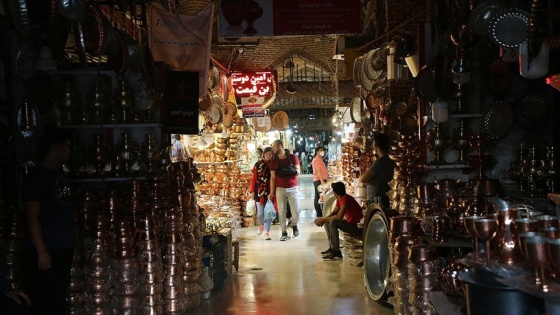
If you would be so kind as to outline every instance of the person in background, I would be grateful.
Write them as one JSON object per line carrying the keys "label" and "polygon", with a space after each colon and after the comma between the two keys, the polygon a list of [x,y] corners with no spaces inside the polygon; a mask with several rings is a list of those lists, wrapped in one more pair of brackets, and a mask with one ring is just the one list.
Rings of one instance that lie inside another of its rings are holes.
{"label": "person in background", "polygon": [[261,235],[264,229],[265,233],[265,239],[270,241],[270,228],[272,223],[272,219],[265,219],[264,207],[268,199],[270,184],[270,170],[268,165],[273,156],[273,151],[271,147],[264,148],[263,155],[262,153],[263,158],[256,163],[253,168],[253,174],[250,187],[250,192],[254,193],[254,199],[256,203],[257,210],[257,214],[260,224],[257,235]]}
{"label": "person in background", "polygon": [[29,296],[24,292],[20,290],[12,290],[10,286],[9,282],[4,270],[4,264],[0,259],[0,306],[1,314],[6,315],[24,315],[29,314],[29,307],[31,304],[31,300]]}
{"label": "person in background", "polygon": [[69,282],[75,242],[75,227],[69,183],[60,167],[62,163],[68,160],[71,152],[70,147],[71,135],[60,129],[51,127],[46,129],[39,142],[39,163],[24,180],[22,195],[29,234],[24,254],[24,262],[27,273],[27,289],[33,302],[31,306],[31,314],[66,314],[68,310],[66,299],[66,294]]}
{"label": "person in background", "polygon": [[382,133],[377,133],[374,137],[374,141],[373,145],[374,149],[377,153],[378,157],[368,170],[359,177],[360,182],[367,185],[367,198],[368,206],[374,203],[374,198],[377,197],[381,199],[381,204],[385,207],[389,207],[389,200],[387,193],[390,189],[388,182],[392,180],[394,168],[394,161],[388,156],[389,144],[389,139],[387,135]]}
{"label": "person in background", "polygon": [[259,159],[259,160],[263,158],[263,149],[259,147],[259,148],[256,149],[257,158]]}
{"label": "person in background", "polygon": [[318,226],[324,226],[328,238],[329,248],[321,253],[324,259],[333,259],[342,258],[342,254],[340,250],[339,229],[344,232],[351,233],[359,233],[358,224],[363,216],[361,207],[353,197],[347,194],[344,184],[341,182],[336,182],[331,184],[336,201],[336,205],[330,214],[326,217],[316,218],[314,222]]}
{"label": "person in background", "polygon": [[[285,242],[288,238],[286,221],[287,209],[287,203],[290,207],[292,217],[290,226],[293,230],[294,237],[299,236],[299,231],[297,225],[299,217],[299,194],[298,177],[301,173],[300,166],[300,162],[297,156],[286,151],[281,140],[275,140],[272,144],[272,148],[276,155],[269,163],[271,176],[270,181],[270,191],[268,198],[272,200],[276,197],[280,223],[282,234],[280,240]],[[296,170],[296,175],[284,177],[277,176],[277,172],[290,166],[291,164]]]}
{"label": "person in background", "polygon": [[328,178],[328,171],[323,159],[322,159],[325,153],[323,147],[317,147],[315,151],[315,157],[312,162],[313,178],[314,189],[315,189],[314,205],[316,212],[316,217],[322,217],[323,215],[321,206],[319,203],[320,195],[319,188],[318,190],[319,185],[323,185],[327,182]]}
{"label": "person in background", "polygon": [[301,162],[302,174],[307,174],[308,172],[308,163],[306,163],[307,161],[307,153],[304,151],[302,151],[300,160]]}
{"label": "person in background", "polygon": [[182,161],[186,161],[189,156],[187,149],[183,142],[180,134],[175,134],[173,135],[172,144],[171,161],[173,162]]}

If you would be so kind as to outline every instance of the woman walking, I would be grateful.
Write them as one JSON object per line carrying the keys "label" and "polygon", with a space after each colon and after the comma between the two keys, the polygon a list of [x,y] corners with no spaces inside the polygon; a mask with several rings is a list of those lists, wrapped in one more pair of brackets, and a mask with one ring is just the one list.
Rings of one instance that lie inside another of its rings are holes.
{"label": "woman walking", "polygon": [[261,235],[263,231],[266,231],[265,236],[265,240],[270,240],[270,229],[273,219],[265,219],[265,215],[264,210],[265,204],[268,200],[270,185],[270,175],[269,162],[273,156],[273,151],[271,147],[268,147],[264,149],[262,157],[258,162],[256,162],[253,168],[253,174],[250,187],[250,192],[254,193],[254,199],[256,203],[258,217],[260,225],[257,234]]}

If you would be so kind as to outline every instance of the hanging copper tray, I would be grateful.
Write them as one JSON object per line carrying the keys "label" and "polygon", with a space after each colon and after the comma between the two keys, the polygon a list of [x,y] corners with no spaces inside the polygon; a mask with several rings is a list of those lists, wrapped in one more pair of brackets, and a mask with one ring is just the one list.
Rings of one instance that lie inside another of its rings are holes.
{"label": "hanging copper tray", "polygon": [[222,122],[223,120],[223,112],[219,103],[213,102],[209,111],[207,111],[210,121],[213,124],[218,124]]}
{"label": "hanging copper tray", "polygon": [[378,49],[373,49],[375,50],[370,50],[366,55],[364,61],[364,65],[366,76],[371,80],[377,80],[383,71],[384,70],[378,70],[374,68],[374,56],[375,56]]}
{"label": "hanging copper tray", "polygon": [[495,44],[506,47],[517,47],[522,43],[528,39],[528,12],[520,9],[513,8],[501,11],[492,21],[490,24],[490,38]]}
{"label": "hanging copper tray", "polygon": [[495,101],[490,105],[490,109],[484,114],[483,119],[482,132],[487,134],[489,140],[496,140],[501,138],[507,135],[510,130],[512,126],[513,120],[513,114],[511,109],[509,105],[502,101]]}
{"label": "hanging copper tray", "polygon": [[366,73],[367,63],[365,59],[364,58],[360,64],[361,65],[360,74],[360,80],[362,88],[368,91],[370,91],[372,89],[373,85],[373,80],[369,79]]}

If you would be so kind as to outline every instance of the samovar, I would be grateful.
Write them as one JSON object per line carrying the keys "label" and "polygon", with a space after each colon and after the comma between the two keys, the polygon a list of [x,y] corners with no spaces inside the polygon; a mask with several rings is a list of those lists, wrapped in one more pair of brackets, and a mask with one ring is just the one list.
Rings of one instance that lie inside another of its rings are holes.
{"label": "samovar", "polygon": [[467,164],[467,156],[469,149],[469,142],[468,135],[470,132],[469,128],[465,128],[465,119],[457,119],[457,128],[453,130],[452,143],[452,147],[457,153],[457,160],[454,162],[457,164]]}

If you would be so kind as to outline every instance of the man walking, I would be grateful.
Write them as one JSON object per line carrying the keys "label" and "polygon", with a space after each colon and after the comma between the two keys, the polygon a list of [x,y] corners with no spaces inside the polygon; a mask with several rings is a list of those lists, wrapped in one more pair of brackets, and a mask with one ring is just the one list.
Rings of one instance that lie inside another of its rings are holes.
{"label": "man walking", "polygon": [[300,162],[296,155],[288,153],[284,149],[282,141],[276,139],[272,144],[272,148],[276,156],[269,162],[270,174],[270,192],[268,197],[271,201],[276,196],[280,225],[282,230],[281,241],[286,241],[288,238],[286,221],[287,205],[289,203],[292,215],[290,227],[293,229],[293,236],[296,237],[300,234],[297,225],[299,217],[299,196],[298,177],[300,174]]}

